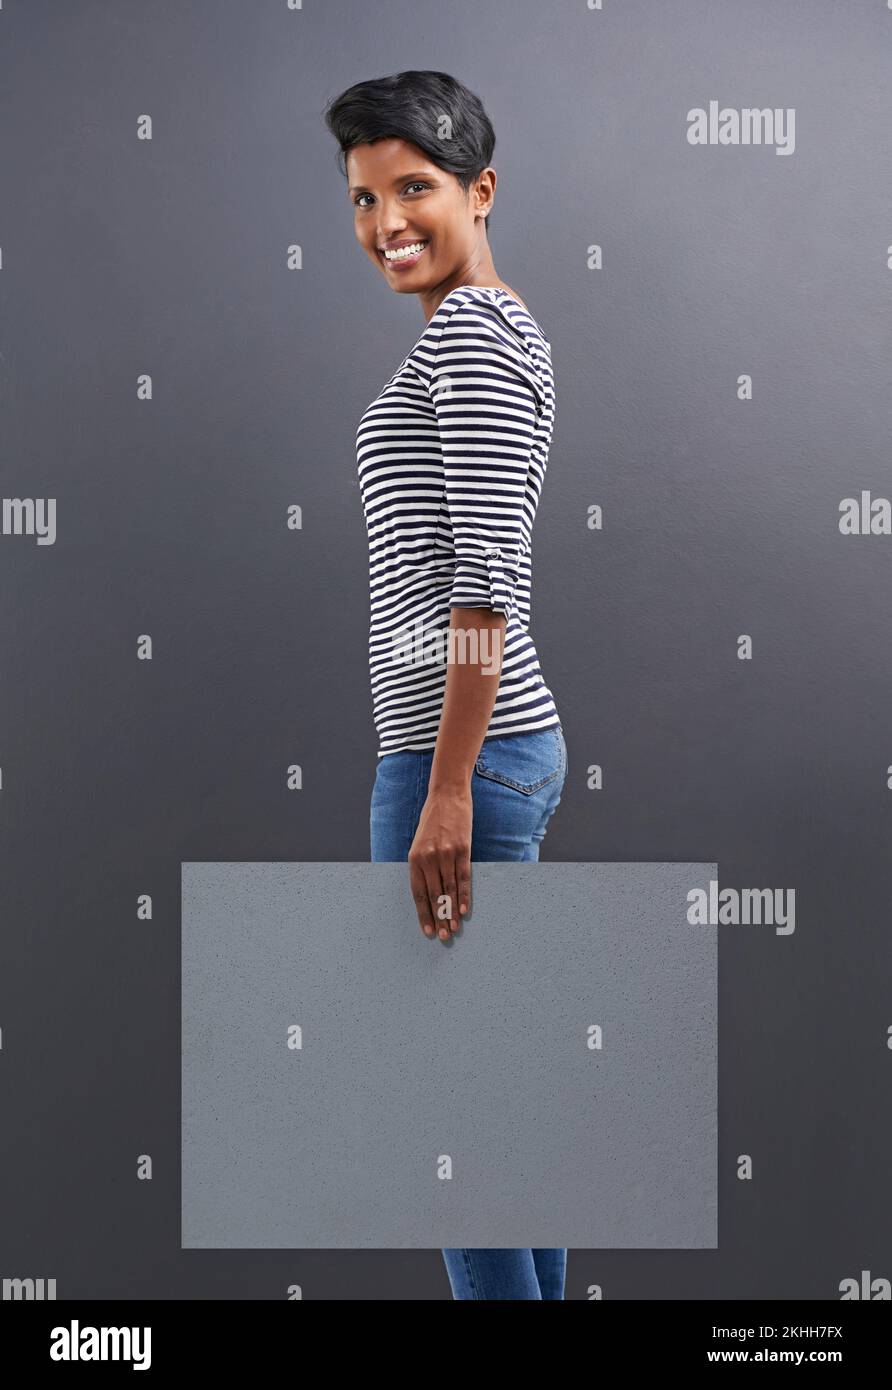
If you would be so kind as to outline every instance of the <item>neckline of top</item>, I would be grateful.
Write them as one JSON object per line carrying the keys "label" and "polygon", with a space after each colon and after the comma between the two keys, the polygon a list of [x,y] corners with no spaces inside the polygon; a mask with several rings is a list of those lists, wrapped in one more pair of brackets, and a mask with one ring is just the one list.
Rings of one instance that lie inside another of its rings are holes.
{"label": "neckline of top", "polygon": [[[456,287],[456,290],[462,289],[478,289],[495,291],[512,300],[520,308],[526,313],[532,317],[527,307],[515,296],[500,286],[482,286],[470,284],[467,284]],[[447,294],[444,298],[448,298]],[[454,290],[449,293],[454,293]]]}
{"label": "neckline of top", "polygon": [[466,284],[455,287],[447,293],[427,323],[416,346],[420,343],[443,307],[453,294],[461,290],[480,290],[493,291],[501,295],[515,305],[532,323],[537,333],[550,349],[550,341],[530,311],[514,296],[500,286],[482,286],[470,284]]}

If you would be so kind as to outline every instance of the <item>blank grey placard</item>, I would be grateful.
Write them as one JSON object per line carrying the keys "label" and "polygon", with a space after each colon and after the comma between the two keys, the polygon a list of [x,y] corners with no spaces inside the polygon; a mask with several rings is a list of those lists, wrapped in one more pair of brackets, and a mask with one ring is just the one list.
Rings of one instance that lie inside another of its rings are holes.
{"label": "blank grey placard", "polygon": [[421,935],[402,863],[182,863],[182,1244],[184,1248],[425,1248],[444,1247],[715,1248],[717,1241],[717,927],[688,923],[688,894],[717,878],[716,866],[690,863],[474,863],[472,914],[456,940],[446,946]]}

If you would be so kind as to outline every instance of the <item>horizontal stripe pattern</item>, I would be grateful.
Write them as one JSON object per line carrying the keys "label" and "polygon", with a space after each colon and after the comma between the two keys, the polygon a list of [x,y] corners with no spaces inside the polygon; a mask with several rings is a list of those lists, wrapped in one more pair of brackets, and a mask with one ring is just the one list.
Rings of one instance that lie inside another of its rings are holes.
{"label": "horizontal stripe pattern", "polygon": [[545,475],[554,421],[554,389],[550,344],[531,315],[508,293],[496,287],[460,286],[445,297],[410,353],[362,415],[356,434],[357,468],[368,537],[370,602],[369,667],[379,757],[405,749],[434,749],[446,690],[446,637],[452,606],[483,607],[505,614],[507,622],[499,687],[487,735],[538,730],[560,722],[554,700],[543,678],[530,632],[531,534]]}

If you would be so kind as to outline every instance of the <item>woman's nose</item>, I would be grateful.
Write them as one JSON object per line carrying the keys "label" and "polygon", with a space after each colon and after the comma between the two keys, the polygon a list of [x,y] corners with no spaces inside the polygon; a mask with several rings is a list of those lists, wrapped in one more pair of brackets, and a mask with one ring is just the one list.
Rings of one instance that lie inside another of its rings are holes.
{"label": "woman's nose", "polygon": [[378,230],[378,243],[382,244],[400,236],[405,231],[406,223],[404,219],[397,220],[381,223]]}

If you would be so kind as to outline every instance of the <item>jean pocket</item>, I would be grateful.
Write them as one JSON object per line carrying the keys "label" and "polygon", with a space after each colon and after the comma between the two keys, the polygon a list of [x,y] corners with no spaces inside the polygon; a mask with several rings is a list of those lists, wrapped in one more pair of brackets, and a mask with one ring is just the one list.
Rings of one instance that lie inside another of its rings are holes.
{"label": "jean pocket", "polygon": [[566,769],[565,745],[559,724],[546,729],[503,736],[494,736],[484,742],[475,764],[476,773],[527,795],[531,794],[563,774]]}

